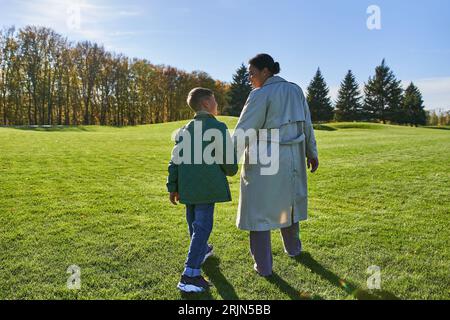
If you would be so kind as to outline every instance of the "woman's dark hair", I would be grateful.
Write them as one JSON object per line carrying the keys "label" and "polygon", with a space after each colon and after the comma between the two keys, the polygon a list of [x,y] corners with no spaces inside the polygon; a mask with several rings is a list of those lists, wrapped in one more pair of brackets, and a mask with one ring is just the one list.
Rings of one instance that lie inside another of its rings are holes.
{"label": "woman's dark hair", "polygon": [[263,54],[263,53],[257,55],[251,59],[249,60],[249,64],[255,67],[259,70],[261,71],[265,68],[267,67],[270,72],[274,74],[276,74],[280,73],[280,66],[278,62],[275,62],[273,58],[268,54]]}

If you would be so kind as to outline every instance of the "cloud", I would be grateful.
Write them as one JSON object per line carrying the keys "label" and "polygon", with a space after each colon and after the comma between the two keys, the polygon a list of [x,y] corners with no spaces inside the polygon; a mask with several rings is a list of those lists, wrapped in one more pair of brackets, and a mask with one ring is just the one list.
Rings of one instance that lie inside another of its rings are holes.
{"label": "cloud", "polygon": [[138,16],[142,14],[138,11],[133,11],[121,10],[123,11],[119,11],[118,14],[122,16]]}
{"label": "cloud", "polygon": [[134,31],[114,31],[116,32],[112,32],[108,33],[109,36],[114,37],[118,37],[133,36],[138,34],[138,32]]}
{"label": "cloud", "polygon": [[123,5],[111,4],[111,1],[97,0],[42,0],[38,1],[26,0],[16,0],[14,3],[14,12],[11,16],[15,24],[20,27],[27,25],[36,25],[49,27],[73,40],[90,40],[104,45],[108,49],[115,49],[117,46],[116,41],[118,37],[125,36],[131,36],[137,33],[135,30],[114,30],[119,25],[121,21],[140,15],[136,7]]}
{"label": "cloud", "polygon": [[423,96],[425,106],[427,110],[439,109],[446,110],[450,110],[450,77],[436,77],[434,78],[426,78],[407,81],[402,81],[403,87],[405,88],[412,82],[419,88]]}

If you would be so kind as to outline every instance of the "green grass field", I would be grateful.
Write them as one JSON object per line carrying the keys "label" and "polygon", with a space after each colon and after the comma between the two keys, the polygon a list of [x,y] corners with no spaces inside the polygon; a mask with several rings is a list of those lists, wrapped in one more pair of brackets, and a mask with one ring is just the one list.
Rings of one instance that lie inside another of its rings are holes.
{"label": "green grass field", "polygon": [[[183,206],[171,206],[165,189],[166,169],[172,147],[169,134],[185,122],[173,123],[123,128],[89,127],[23,130],[25,129],[0,128],[0,299],[320,299],[450,299],[450,131],[371,124],[326,124],[327,130],[316,130],[321,164],[317,174],[308,174],[310,212],[308,221],[301,223],[301,236],[305,252],[300,258],[293,259],[284,255],[279,232],[273,232],[274,276],[267,280],[254,274],[248,244],[248,234],[235,228],[239,183],[238,175],[230,180],[233,202],[218,205],[211,240],[217,254],[204,265],[204,273],[215,285],[208,294],[190,296],[181,294],[176,288],[189,244]],[[367,290],[367,268],[372,265],[381,267],[381,290]],[[81,267],[81,290],[69,290],[66,286],[70,264]],[[221,117],[232,129],[237,119]]]}

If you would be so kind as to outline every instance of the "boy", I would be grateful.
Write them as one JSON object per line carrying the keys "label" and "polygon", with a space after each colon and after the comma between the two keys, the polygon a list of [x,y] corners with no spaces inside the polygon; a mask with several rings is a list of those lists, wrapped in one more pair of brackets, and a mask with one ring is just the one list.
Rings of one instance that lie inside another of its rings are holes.
{"label": "boy", "polygon": [[[186,205],[186,215],[190,236],[190,246],[183,273],[177,287],[184,292],[202,292],[208,289],[210,285],[201,275],[201,266],[206,259],[213,254],[213,247],[207,243],[213,226],[213,215],[215,203],[231,201],[231,194],[226,176],[232,176],[236,174],[238,169],[234,147],[232,151],[233,159],[226,159],[227,149],[233,146],[225,124],[216,119],[217,111],[217,103],[211,90],[203,88],[195,88],[188,94],[187,103],[195,112],[195,118],[179,131],[176,138],[176,145],[172,153],[172,157],[168,167],[169,175],[167,181],[167,188],[170,193],[170,200],[175,206],[179,202]],[[205,162],[204,155],[205,148],[215,143],[222,143],[221,148],[214,148],[211,154],[215,162]],[[180,153],[178,147],[187,139],[191,140],[186,145],[189,150],[182,150],[183,155],[190,161],[179,162]],[[220,133],[220,139],[208,139],[213,141],[203,141],[203,134],[210,129],[209,133]],[[201,157],[199,162],[199,156],[193,153],[201,151]]]}

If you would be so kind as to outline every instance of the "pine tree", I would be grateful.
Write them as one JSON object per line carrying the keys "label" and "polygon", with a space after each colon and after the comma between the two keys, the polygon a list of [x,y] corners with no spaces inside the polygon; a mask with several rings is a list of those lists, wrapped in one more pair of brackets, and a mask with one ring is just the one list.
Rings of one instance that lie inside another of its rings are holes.
{"label": "pine tree", "polygon": [[403,123],[408,123],[415,126],[422,125],[426,125],[426,113],[424,109],[422,95],[419,89],[412,83],[406,88],[403,102],[403,106],[404,112],[407,116]]}
{"label": "pine tree", "polygon": [[359,90],[359,86],[351,70],[349,70],[345,78],[342,82],[338,95],[335,112],[337,121],[353,121],[362,119],[362,114],[361,95]]}
{"label": "pine tree", "polygon": [[307,92],[307,101],[310,109],[312,121],[314,122],[327,121],[332,120],[333,116],[333,109],[330,97],[329,96],[329,90],[321,72],[319,67],[315,76],[308,87]]}
{"label": "pine tree", "polygon": [[249,76],[248,71],[243,63],[236,71],[236,72],[233,76],[233,80],[230,87],[229,97],[229,102],[230,106],[227,111],[228,114],[234,116],[240,116],[241,113],[249,94],[252,89],[251,84],[249,80]]}
{"label": "pine tree", "polygon": [[364,110],[369,119],[375,120],[379,120],[383,122],[390,121],[399,123],[405,117],[402,106],[402,94],[401,81],[397,80],[393,72],[386,64],[383,58],[382,64],[375,69],[375,76],[370,78],[364,89],[365,93]]}

